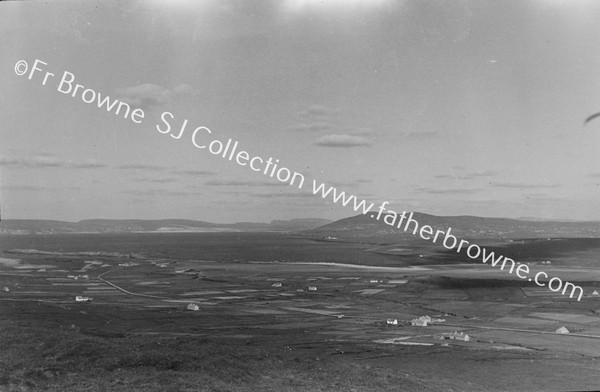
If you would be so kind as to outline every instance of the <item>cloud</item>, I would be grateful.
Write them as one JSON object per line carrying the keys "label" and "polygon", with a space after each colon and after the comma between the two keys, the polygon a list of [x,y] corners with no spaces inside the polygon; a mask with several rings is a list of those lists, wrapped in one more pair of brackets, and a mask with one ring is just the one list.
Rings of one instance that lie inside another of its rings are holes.
{"label": "cloud", "polygon": [[145,170],[158,171],[165,170],[168,168],[155,165],[143,164],[123,164],[125,165],[121,165],[117,166],[117,169],[124,170]]}
{"label": "cloud", "polygon": [[300,113],[301,118],[306,118],[315,121],[329,119],[335,119],[340,115],[340,111],[336,109],[329,108],[323,105],[318,104],[316,105],[311,105],[305,110]]}
{"label": "cloud", "polygon": [[135,181],[137,182],[141,182],[160,183],[170,183],[178,181],[172,178],[136,178]]}
{"label": "cloud", "polygon": [[353,147],[361,147],[370,146],[374,143],[371,140],[365,137],[346,134],[331,134],[322,137],[318,139],[315,143],[315,145],[326,147],[346,148]]}
{"label": "cloud", "polygon": [[474,194],[483,191],[483,189],[445,189],[441,190],[432,190],[428,191],[428,193],[433,194]]}
{"label": "cloud", "polygon": [[201,170],[173,170],[172,173],[193,176],[208,176],[217,174],[217,172]]}
{"label": "cloud", "polygon": [[325,1],[321,0],[285,0],[280,2],[283,11],[292,15],[310,12],[312,16],[315,13],[330,15],[332,18],[344,15],[359,13],[363,18],[367,11],[385,10],[389,8],[385,6],[391,6],[397,3],[391,0],[329,0]]}
{"label": "cloud", "polygon": [[139,107],[149,107],[162,105],[171,101],[171,92],[167,89],[159,85],[146,83],[135,86],[117,89],[116,91],[119,100],[123,101],[131,105]]}
{"label": "cloud", "polygon": [[0,189],[10,191],[8,190],[21,191],[30,191],[35,192],[42,191],[47,192],[52,191],[75,190],[81,190],[82,188],[78,186],[60,187],[49,187],[33,185],[16,185],[12,186],[0,186]]}
{"label": "cloud", "polygon": [[450,174],[436,175],[435,178],[444,179],[452,179],[465,180],[469,180],[482,177],[486,178],[495,176],[499,174],[499,172],[494,170],[485,170],[478,172],[472,172],[458,175],[454,174]]}
{"label": "cloud", "polygon": [[292,125],[285,128],[286,131],[299,132],[332,132],[336,125],[340,112],[322,105],[311,105],[305,110],[299,113],[299,117],[301,118],[301,122],[297,124]]}
{"label": "cloud", "polygon": [[275,193],[266,193],[256,194],[250,195],[250,197],[269,198],[305,198],[316,199],[315,196],[310,193],[305,193],[285,192],[279,192]]}
{"label": "cloud", "polygon": [[542,184],[520,183],[508,183],[504,182],[502,183],[494,183],[490,184],[494,187],[503,188],[530,189],[536,189],[553,188],[557,188],[561,186],[557,184]]}
{"label": "cloud", "polygon": [[533,200],[543,202],[549,201],[556,202],[565,202],[570,201],[567,199],[553,196],[549,196],[544,194],[528,194],[523,196],[529,200]]}
{"label": "cloud", "polygon": [[148,189],[144,190],[135,189],[131,190],[127,190],[119,191],[119,193],[128,195],[132,195],[138,197],[148,197],[153,198],[165,196],[179,196],[188,197],[198,195],[203,195],[205,192],[180,191],[176,191],[168,189]]}
{"label": "cloud", "polygon": [[474,188],[442,189],[438,189],[426,187],[421,187],[413,189],[418,192],[433,194],[461,194],[465,195],[470,194],[474,194],[485,190],[481,188]]}
{"label": "cloud", "polygon": [[338,118],[340,114],[339,110],[332,109],[322,105],[312,105],[300,113],[300,117],[304,120],[302,122],[285,128],[288,131],[299,132],[328,133],[320,137],[314,144],[319,146],[330,147],[348,147],[369,146],[373,143],[371,138],[377,134],[371,128],[357,127],[348,127],[341,124]]}
{"label": "cloud", "polygon": [[181,84],[171,89],[169,89],[159,85],[148,83],[140,84],[140,85],[116,89],[117,98],[133,106],[147,108],[164,105],[170,102],[176,97],[197,95],[197,91],[189,85],[185,84]]}
{"label": "cloud", "polygon": [[107,166],[107,165],[101,163],[96,161],[89,161],[84,163],[72,164],[73,169],[74,168],[83,169],[90,169],[103,168]]}
{"label": "cloud", "polygon": [[227,181],[221,180],[210,180],[206,182],[205,181],[205,185],[210,186],[246,186],[250,187],[271,186],[284,186],[288,184],[280,182],[251,181],[243,181],[231,180]]}
{"label": "cloud", "polygon": [[21,169],[36,169],[53,168],[76,169],[94,169],[107,167],[108,166],[95,160],[91,160],[79,163],[68,160],[69,161],[62,160],[51,155],[39,155],[39,156],[20,158],[0,158],[0,166]]}
{"label": "cloud", "polygon": [[17,158],[0,158],[0,166],[12,167],[17,168],[49,168],[64,167],[66,162],[61,161],[54,157],[50,156],[35,156],[37,157]]}

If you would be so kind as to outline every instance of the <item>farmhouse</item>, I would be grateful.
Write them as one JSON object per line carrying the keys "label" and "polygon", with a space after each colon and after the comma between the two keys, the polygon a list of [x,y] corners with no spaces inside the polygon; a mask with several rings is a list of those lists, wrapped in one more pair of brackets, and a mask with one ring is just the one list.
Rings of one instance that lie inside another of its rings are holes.
{"label": "farmhouse", "polygon": [[455,331],[451,333],[443,333],[433,336],[435,337],[442,340],[454,340],[465,341],[469,341],[470,339],[469,335],[464,333],[465,332],[459,332]]}
{"label": "farmhouse", "polygon": [[432,321],[431,317],[426,315],[427,316],[422,316],[418,318],[414,319],[411,320],[411,325],[414,326],[428,326]]}
{"label": "farmhouse", "polygon": [[566,334],[570,333],[568,329],[566,327],[562,326],[556,330],[555,333],[560,334]]}

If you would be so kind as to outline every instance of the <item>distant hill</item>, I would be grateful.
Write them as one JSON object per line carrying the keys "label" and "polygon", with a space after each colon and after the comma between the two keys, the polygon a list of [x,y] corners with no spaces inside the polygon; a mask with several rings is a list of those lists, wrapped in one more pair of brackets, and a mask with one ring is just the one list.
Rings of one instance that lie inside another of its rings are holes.
{"label": "distant hill", "polygon": [[[446,231],[450,226],[453,234],[462,238],[485,239],[561,238],[577,237],[586,238],[600,238],[600,222],[548,221],[534,221],[498,218],[486,218],[471,216],[452,216],[444,217],[415,212],[412,217],[418,222],[419,226],[428,225],[436,229]],[[383,220],[383,216],[378,220],[370,216],[375,214],[360,215],[345,218],[320,227],[303,231],[302,234],[318,238],[346,240],[356,240],[365,242],[384,243],[393,243],[406,241],[419,240],[412,233],[412,225],[407,233],[403,231],[405,223],[402,224],[401,229],[387,225]]]}
{"label": "distant hill", "polygon": [[271,221],[270,226],[272,229],[287,230],[299,230],[310,229],[320,227],[331,223],[331,220],[316,218],[303,218],[301,219],[293,219],[288,221],[280,220],[275,220]]}
{"label": "distant hill", "polygon": [[[294,232],[318,239],[331,239],[377,243],[395,243],[418,240],[411,232],[405,232],[401,229],[387,225],[381,217],[379,221],[367,215],[362,214],[333,222],[325,219],[313,218],[285,220],[275,220],[268,223],[242,222],[223,224],[195,220],[175,219],[153,220],[137,220],[91,219],[74,222],[47,220],[1,220],[0,225],[0,234],[43,234],[94,233],[205,232],[258,232],[263,231]],[[600,238],[600,222],[550,221],[495,218],[486,218],[471,216],[437,216],[415,212],[413,217],[421,226],[426,225],[445,231],[450,227],[455,235],[467,239],[499,239],[503,240],[531,238]]]}
{"label": "distant hill", "polygon": [[314,218],[305,218],[307,219],[275,220],[270,223],[241,222],[230,224],[221,224],[202,221],[178,219],[152,220],[130,220],[96,219],[82,220],[78,222],[72,222],[49,220],[1,220],[0,225],[0,234],[45,234],[110,233],[159,232],[233,232],[256,231],[277,231],[284,232],[311,229],[330,223],[330,220]]}

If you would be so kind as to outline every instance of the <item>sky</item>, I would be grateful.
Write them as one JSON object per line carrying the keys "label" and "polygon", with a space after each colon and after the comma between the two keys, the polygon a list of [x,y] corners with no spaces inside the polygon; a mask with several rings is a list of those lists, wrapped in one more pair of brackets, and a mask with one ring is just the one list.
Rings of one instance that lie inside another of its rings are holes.
{"label": "sky", "polygon": [[[600,118],[583,125],[586,118],[600,109],[600,2],[571,0],[467,1],[320,0],[238,1],[149,0],[145,1],[114,1],[0,2],[0,197],[3,219],[51,219],[73,221],[92,218],[139,219],[184,218],[226,223],[314,217],[337,219],[357,214],[353,210],[312,194],[313,179],[377,204],[388,201],[392,209],[436,214],[518,218],[600,220]],[[279,159],[279,165],[306,177],[302,190],[194,146],[191,133],[200,126],[213,132],[199,131],[197,142],[231,139],[252,157]],[[144,111],[144,119],[139,123],[82,101],[82,89],[90,89],[87,98],[100,94]],[[83,86],[75,96],[58,90],[65,71]],[[17,75],[16,63],[24,59],[30,72],[36,59],[41,61],[35,74]],[[167,128],[160,115],[170,112],[171,134],[158,132]],[[180,140],[174,137],[186,119],[189,123]],[[43,86],[45,72],[54,73]]]}

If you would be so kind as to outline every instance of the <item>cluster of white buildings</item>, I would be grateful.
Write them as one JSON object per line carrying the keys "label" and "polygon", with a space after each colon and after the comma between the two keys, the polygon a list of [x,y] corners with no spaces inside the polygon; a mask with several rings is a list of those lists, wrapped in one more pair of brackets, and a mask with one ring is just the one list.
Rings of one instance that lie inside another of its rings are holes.
{"label": "cluster of white buildings", "polygon": [[139,265],[139,263],[133,262],[126,262],[124,263],[119,263],[118,266],[122,267],[126,267],[135,266]]}
{"label": "cluster of white buildings", "polygon": [[428,326],[429,324],[436,323],[440,323],[445,322],[445,319],[433,318],[427,315],[414,319],[411,320],[411,325],[414,326]]}
{"label": "cluster of white buildings", "polygon": [[67,275],[67,279],[68,278],[76,280],[82,279],[87,280],[89,280],[89,275]]}

